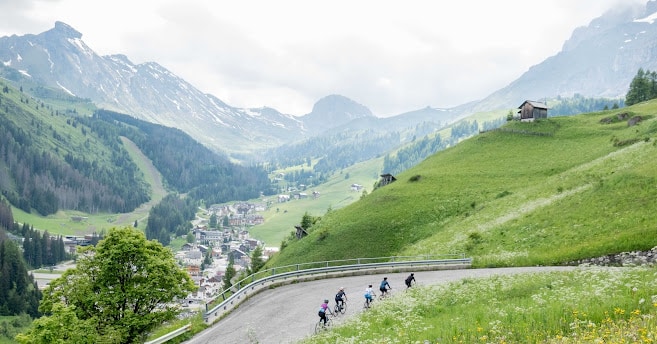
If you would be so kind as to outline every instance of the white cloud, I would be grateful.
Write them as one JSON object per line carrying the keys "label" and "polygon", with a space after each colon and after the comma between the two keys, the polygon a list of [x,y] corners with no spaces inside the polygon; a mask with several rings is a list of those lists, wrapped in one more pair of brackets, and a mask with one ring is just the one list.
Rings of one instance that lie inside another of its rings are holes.
{"label": "white cloud", "polygon": [[328,94],[341,94],[361,103],[380,116],[393,115],[427,106],[448,107],[479,99],[508,84],[533,65],[556,53],[575,28],[586,24],[620,1],[616,0],[557,0],[533,2],[519,0],[423,1],[352,1],[256,0],[252,1],[180,0],[101,1],[73,0],[0,0],[0,35],[39,33],[53,27],[56,20],[65,22],[83,34],[83,40],[99,54],[125,54],[135,63],[155,61],[205,92],[213,94],[229,104],[238,107],[270,106],[286,113],[300,115],[310,112],[315,101]]}

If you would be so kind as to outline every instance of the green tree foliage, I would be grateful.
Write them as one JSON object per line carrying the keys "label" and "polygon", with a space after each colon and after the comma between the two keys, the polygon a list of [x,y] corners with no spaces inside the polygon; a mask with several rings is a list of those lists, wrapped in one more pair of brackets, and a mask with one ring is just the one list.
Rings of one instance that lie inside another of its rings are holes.
{"label": "green tree foliage", "polygon": [[121,334],[113,332],[101,334],[97,332],[93,319],[79,319],[73,306],[66,306],[62,303],[58,303],[53,306],[53,314],[50,316],[42,317],[33,321],[33,322],[26,332],[17,335],[16,340],[22,344],[79,343],[83,344],[88,343],[121,343]]}
{"label": "green tree foliage", "polygon": [[129,227],[112,229],[96,247],[90,246],[82,250],[76,268],[67,270],[60,278],[53,280],[45,292],[40,310],[47,315],[36,321],[26,333],[18,338],[21,343],[44,343],[49,342],[72,343],[95,343],[99,342],[130,343],[142,341],[147,333],[163,322],[174,318],[177,313],[177,307],[170,304],[177,298],[183,298],[196,288],[187,273],[177,266],[171,251],[154,241],[147,240],[142,232]]}
{"label": "green tree foliage", "polygon": [[[478,121],[469,122],[464,120],[452,126],[451,130],[451,134],[449,138],[442,138],[440,135],[426,136],[422,139],[416,140],[411,144],[404,147],[398,150],[393,154],[387,154],[384,158],[383,171],[394,175],[418,164],[428,156],[455,144],[461,139],[477,134],[480,129]],[[505,123],[505,118],[499,118],[501,119],[484,122],[481,126],[481,130],[488,130],[499,127]]]}
{"label": "green tree foliage", "polygon": [[312,216],[307,212],[306,211],[302,217],[300,225],[304,230],[307,230],[312,227],[312,225],[318,220]]}
{"label": "green tree foliage", "polygon": [[217,215],[213,213],[210,217],[209,222],[209,227],[212,228],[217,228]]}
{"label": "green tree foliage", "polygon": [[195,242],[195,237],[193,233],[191,232],[189,232],[186,236],[186,242],[191,244]]}
{"label": "green tree foliage", "polygon": [[[53,237],[45,230],[42,234],[29,225],[25,223],[21,227],[20,232],[14,232],[14,234],[23,236],[23,256],[26,262],[33,268],[38,268],[44,266],[52,266],[71,257],[66,252],[65,245],[62,236]],[[14,227],[18,228],[18,224]]]}
{"label": "green tree foliage", "polygon": [[585,97],[579,94],[575,94],[574,97],[566,98],[560,96],[556,98],[555,103],[550,105],[549,112],[549,117],[560,116],[568,116],[583,113],[594,112],[604,110],[611,108],[617,108],[625,106],[625,102],[621,99],[595,98]]}
{"label": "green tree foliage", "polygon": [[[6,171],[0,174],[0,182],[2,193],[12,205],[28,213],[35,209],[41,215],[53,214],[59,209],[70,209],[93,213],[102,211],[111,212],[128,212],[148,200],[148,184],[136,173],[137,167],[120,144],[115,144],[111,156],[102,157],[90,155],[98,153],[77,148],[70,138],[70,133],[65,133],[31,113],[21,105],[8,100],[0,109],[0,152],[0,164],[5,165]],[[53,144],[73,148],[66,152],[44,148]],[[29,122],[24,118],[32,118]],[[19,122],[16,118],[24,120]]]}
{"label": "green tree foliage", "polygon": [[203,200],[208,204],[214,204],[237,200],[246,200],[258,197],[261,192],[266,195],[273,194],[268,177],[263,169],[256,167],[246,167],[234,164],[226,157],[208,149],[180,130],[142,121],[130,116],[100,109],[92,117],[81,120],[108,143],[116,141],[119,136],[125,136],[135,143],[145,155],[149,157],[155,166],[162,174],[168,186],[181,193],[186,193],[194,199]]}
{"label": "green tree foliage", "polygon": [[66,251],[63,239],[61,236],[52,237],[46,230],[42,234],[25,222],[22,226],[17,223],[13,222],[13,217],[10,206],[4,199],[0,199],[0,227],[15,235],[23,237],[22,248],[23,248],[22,255],[26,263],[33,268],[38,268],[42,266],[51,266],[70,258]]}
{"label": "green tree foliage", "polygon": [[187,234],[191,228],[190,221],[194,219],[197,206],[197,202],[191,198],[187,197],[183,198],[176,194],[169,194],[162,201],[150,210],[145,232],[148,239],[150,240],[154,239],[159,241],[163,245],[168,245],[172,235],[182,236]]}
{"label": "green tree foliage", "polygon": [[262,249],[259,245],[252,251],[251,255],[251,259],[250,272],[254,273],[258,271],[264,266],[265,262],[262,257],[263,253]]}
{"label": "green tree foliage", "polygon": [[32,276],[28,274],[27,269],[18,246],[7,237],[6,230],[7,229],[5,217],[11,217],[11,211],[4,200],[0,200],[0,311],[0,315],[17,315],[26,313],[33,317],[39,316],[38,307],[41,294]]}
{"label": "green tree foliage", "polygon": [[10,240],[0,238],[0,315],[17,315],[22,313],[26,313],[33,317],[39,316],[38,309],[41,294],[32,276],[28,274],[27,269],[22,259],[18,247]]}
{"label": "green tree foliage", "polygon": [[641,67],[630,84],[628,92],[626,95],[625,103],[629,106],[644,101],[657,98],[657,72],[652,72],[649,70],[644,71]]}
{"label": "green tree foliage", "polygon": [[[318,161],[312,169],[303,174],[292,177],[285,176],[288,183],[292,179],[299,184],[309,185],[322,183],[333,173],[359,162],[377,157],[397,147],[401,141],[401,134],[397,132],[379,132],[375,130],[362,130],[341,132],[312,138],[298,143],[286,145],[270,150],[264,154],[270,158],[270,166],[277,168],[291,166],[308,165],[308,161],[312,161],[311,157],[317,157]],[[435,129],[436,125],[434,123],[431,130]],[[423,130],[421,126],[415,130]]]}
{"label": "green tree foliage", "polygon": [[232,286],[232,281],[231,281],[236,275],[236,271],[234,267],[234,259],[232,253],[227,256],[229,257],[229,261],[224,274],[223,279],[223,286],[224,290],[229,290]]}

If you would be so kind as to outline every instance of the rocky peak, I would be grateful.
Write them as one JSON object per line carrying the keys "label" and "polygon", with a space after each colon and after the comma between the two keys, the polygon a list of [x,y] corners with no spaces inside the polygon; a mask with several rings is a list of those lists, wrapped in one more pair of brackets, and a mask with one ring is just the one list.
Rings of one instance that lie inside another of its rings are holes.
{"label": "rocky peak", "polygon": [[46,32],[47,33],[51,33],[67,38],[78,38],[78,39],[82,37],[82,34],[67,24],[60,21],[56,21],[55,23],[55,27],[52,29]]}
{"label": "rocky peak", "polygon": [[369,116],[373,116],[370,110],[366,107],[346,97],[339,95],[329,95],[316,102],[313,107],[312,113],[321,113],[326,116],[338,115],[346,115],[350,119]]}

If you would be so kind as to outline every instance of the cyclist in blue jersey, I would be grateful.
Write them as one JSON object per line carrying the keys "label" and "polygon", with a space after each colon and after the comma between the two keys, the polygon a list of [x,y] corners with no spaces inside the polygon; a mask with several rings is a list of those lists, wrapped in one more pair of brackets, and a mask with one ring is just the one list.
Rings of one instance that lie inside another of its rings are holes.
{"label": "cyclist in blue jersey", "polygon": [[384,297],[390,288],[391,290],[392,288],[387,279],[387,277],[384,277],[384,278],[380,284],[379,290],[381,291],[381,297]]}

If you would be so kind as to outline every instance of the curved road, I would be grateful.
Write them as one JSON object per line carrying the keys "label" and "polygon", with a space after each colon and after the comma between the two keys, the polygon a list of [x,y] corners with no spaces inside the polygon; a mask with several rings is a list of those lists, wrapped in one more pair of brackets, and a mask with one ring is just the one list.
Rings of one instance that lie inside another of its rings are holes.
{"label": "curved road", "polygon": [[[348,308],[346,314],[334,319],[338,324],[342,318],[349,317],[361,312],[364,299],[363,290],[371,283],[378,295],[378,283],[387,276],[394,293],[405,288],[403,281],[408,273],[396,273],[332,278],[282,286],[264,291],[245,301],[223,319],[217,322],[211,327],[200,333],[185,343],[194,344],[227,343],[293,343],[312,334],[319,318],[316,313],[323,299],[328,298],[332,307],[334,303],[334,295],[340,287],[345,287],[348,299]],[[470,269],[427,271],[420,271],[415,274],[418,284],[422,285],[444,283],[472,277],[484,277],[500,274],[514,274],[518,273],[572,270],[575,267],[521,267],[518,268]]]}

